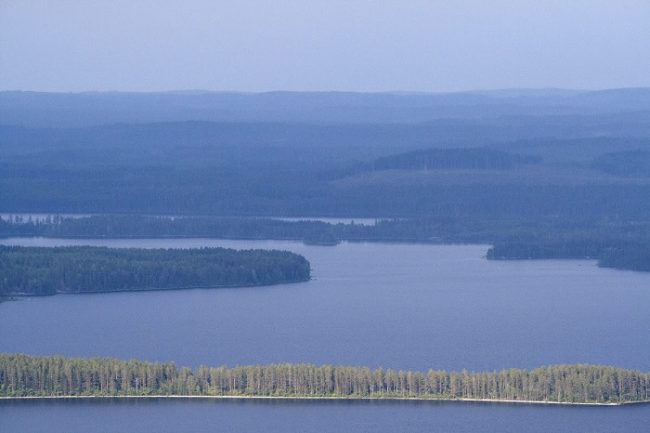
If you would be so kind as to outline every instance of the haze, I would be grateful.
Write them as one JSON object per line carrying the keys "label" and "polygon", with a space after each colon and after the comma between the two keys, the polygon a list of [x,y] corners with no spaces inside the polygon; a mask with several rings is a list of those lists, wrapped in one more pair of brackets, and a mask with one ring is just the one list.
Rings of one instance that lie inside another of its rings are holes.
{"label": "haze", "polygon": [[650,26],[650,3],[646,1],[408,1],[200,1],[4,1],[0,5],[0,90],[77,91],[160,91],[180,89],[255,91],[282,90],[417,91],[438,92],[503,88],[565,88],[586,89],[650,86]]}

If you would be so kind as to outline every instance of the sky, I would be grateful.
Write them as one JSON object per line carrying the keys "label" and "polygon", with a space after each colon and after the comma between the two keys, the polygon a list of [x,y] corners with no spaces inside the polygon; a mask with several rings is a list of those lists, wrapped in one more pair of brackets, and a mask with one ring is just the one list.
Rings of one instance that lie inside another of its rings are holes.
{"label": "sky", "polygon": [[220,91],[409,91],[442,92],[514,88],[555,88],[592,89],[650,86],[650,0],[509,0],[347,0],[220,0],[110,1],[88,0],[0,0],[0,89],[68,92],[91,91],[157,91],[198,89]]}

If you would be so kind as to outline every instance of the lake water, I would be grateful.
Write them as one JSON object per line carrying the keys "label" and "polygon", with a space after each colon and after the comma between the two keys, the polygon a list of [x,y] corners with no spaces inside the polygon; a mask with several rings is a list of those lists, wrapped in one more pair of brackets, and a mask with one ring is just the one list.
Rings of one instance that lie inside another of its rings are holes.
{"label": "lake water", "polygon": [[70,401],[40,401],[0,402],[0,431],[9,433],[28,432],[59,433],[202,433],[214,432],[235,433],[265,432],[270,433],[411,433],[415,432],[442,433],[647,433],[650,420],[650,405],[615,407],[566,407],[473,403],[357,401],[238,401],[192,400],[156,400]]}
{"label": "lake water", "polygon": [[530,368],[555,363],[592,363],[650,370],[650,274],[597,268],[593,261],[486,261],[486,246],[446,246],[358,243],[344,243],[335,247],[307,246],[297,242],[269,241],[229,241],[202,239],[75,240],[30,238],[2,240],[7,244],[40,245],[88,244],[121,247],[186,247],[213,246],[286,249],[305,255],[313,265],[313,280],[306,283],[250,288],[52,296],[0,303],[0,347],[2,351],[75,356],[109,356],[149,360],[174,361],[185,366],[285,362],[326,363],[390,368],[491,370],[512,367]]}
{"label": "lake water", "polygon": [[[424,370],[429,368],[483,370],[565,363],[597,363],[650,371],[650,274],[597,268],[594,261],[486,261],[486,245],[447,246],[356,243],[344,243],[335,247],[313,246],[281,241],[229,241],[206,239],[74,240],[31,238],[1,240],[5,244],[52,246],[82,244],[122,247],[165,247],[184,248],[206,246],[287,249],[304,255],[312,262],[314,280],[306,283],[250,288],[54,296],[0,303],[0,351],[75,356],[106,356],[177,362],[184,366],[286,362],[306,362]],[[552,432],[648,432],[649,405],[619,408],[573,408],[472,404],[357,402],[271,402],[159,401],[146,402],[0,402],[0,431],[50,432],[169,431],[310,431]]]}

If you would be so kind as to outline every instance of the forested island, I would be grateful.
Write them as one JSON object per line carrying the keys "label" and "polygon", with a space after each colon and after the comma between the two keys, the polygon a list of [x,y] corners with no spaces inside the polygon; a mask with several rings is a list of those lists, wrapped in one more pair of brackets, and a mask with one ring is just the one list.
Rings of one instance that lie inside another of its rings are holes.
{"label": "forested island", "polygon": [[76,246],[72,247],[32,247],[0,246],[0,297],[18,296],[49,295],[60,293],[81,293],[215,287],[256,286],[305,281],[310,279],[310,264],[304,257],[287,251],[239,250],[220,248],[179,249],[147,249]]}
{"label": "forested island", "polygon": [[632,242],[623,245],[609,244],[601,245],[597,242],[586,243],[582,242],[560,243],[524,243],[515,241],[515,242],[497,244],[489,249],[487,255],[488,259],[501,260],[555,259],[597,259],[598,266],[637,271],[650,271],[650,245],[642,245]]}
{"label": "forested island", "polygon": [[99,358],[84,359],[55,356],[31,356],[20,354],[0,354],[0,397],[104,396],[207,396],[310,398],[360,398],[472,400],[609,404],[617,404],[650,401],[650,373],[603,366],[585,365],[561,365],[538,368],[533,370],[511,369],[494,372],[401,371],[358,367],[317,366],[306,364],[286,364],[228,367],[178,368],[174,363],[156,363]]}
{"label": "forested island", "polygon": [[492,245],[487,254],[488,259],[501,260],[532,259],[597,259],[599,266],[650,272],[650,223],[630,223],[613,220],[593,220],[588,218],[558,219],[532,219],[526,222],[506,220],[438,218],[380,219],[373,225],[351,224],[332,224],[320,221],[289,221],[267,218],[195,216],[175,217],[131,215],[95,215],[78,218],[49,217],[43,220],[15,219],[0,220],[0,237],[27,236],[74,238],[125,238],[200,237],[230,239],[250,239],[295,240],[318,245],[335,245],[342,241],[367,242],[456,243],[480,243]]}

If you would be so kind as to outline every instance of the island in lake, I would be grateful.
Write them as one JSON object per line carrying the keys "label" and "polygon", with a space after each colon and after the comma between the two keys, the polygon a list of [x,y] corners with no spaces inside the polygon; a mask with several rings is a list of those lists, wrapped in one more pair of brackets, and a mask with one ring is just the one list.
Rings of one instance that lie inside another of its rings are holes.
{"label": "island in lake", "polygon": [[650,373],[603,366],[585,365],[561,365],[538,368],[533,370],[511,369],[495,372],[399,371],[358,367],[318,366],[307,364],[283,364],[254,366],[181,368],[172,363],[157,363],[100,358],[66,358],[58,356],[31,356],[20,354],[0,354],[0,398],[100,397],[197,397],[228,398],[233,397],[266,398],[314,398],[471,400],[534,403],[595,404],[617,405],[629,403],[650,402]]}
{"label": "island in lake", "polygon": [[0,297],[46,295],[61,293],[84,293],[193,288],[256,286],[307,281],[310,277],[310,263],[303,257],[292,252],[272,250],[237,250],[221,248],[168,249],[114,248],[81,246],[45,248],[39,247],[0,246]]}

